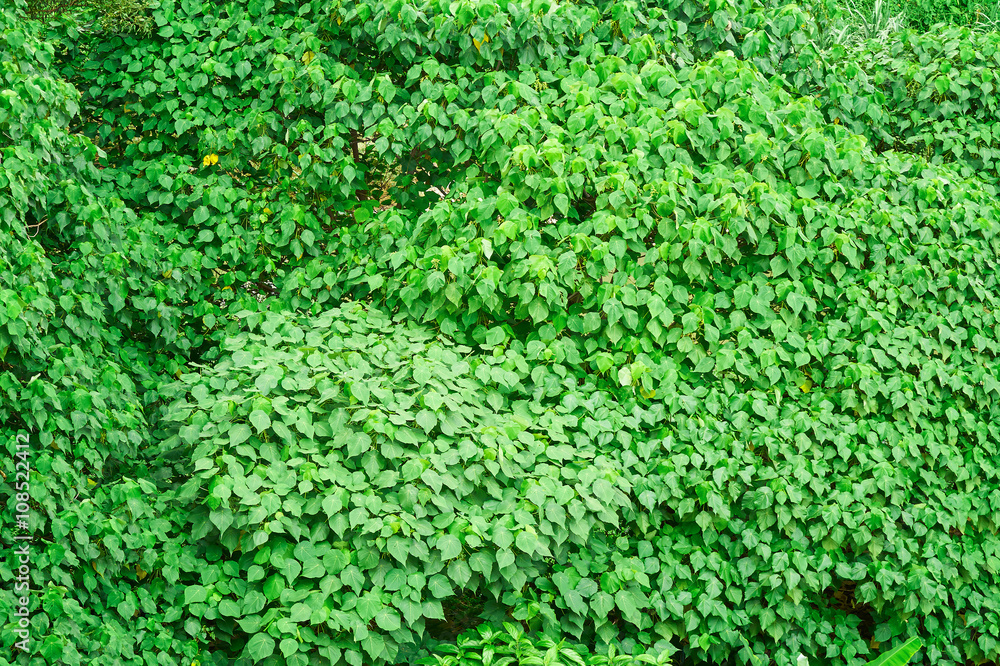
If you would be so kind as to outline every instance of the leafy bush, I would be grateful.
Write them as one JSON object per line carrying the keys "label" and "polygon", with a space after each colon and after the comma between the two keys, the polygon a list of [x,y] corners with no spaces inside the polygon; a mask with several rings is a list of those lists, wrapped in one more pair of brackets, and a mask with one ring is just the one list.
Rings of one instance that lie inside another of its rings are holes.
{"label": "leafy bush", "polygon": [[969,27],[989,27],[998,17],[998,4],[983,0],[842,0],[841,4],[849,16],[848,26],[865,32],[873,19],[879,22],[880,16],[884,19],[900,17],[905,26],[921,33],[933,33],[935,25],[942,24],[946,26]]}
{"label": "leafy bush", "polygon": [[958,26],[968,26],[975,23],[978,15],[982,15],[988,4],[981,0],[889,0],[895,9],[904,13],[914,28],[921,32],[928,32],[936,24],[944,24]]}
{"label": "leafy bush", "polygon": [[865,136],[880,153],[888,150],[921,155],[935,164],[949,164],[965,176],[977,175],[992,185],[997,183],[1000,140],[996,132],[999,120],[996,69],[1000,62],[1000,33],[976,33],[967,28],[948,28],[934,34],[903,33],[885,43],[860,52],[854,59],[825,69],[811,81],[803,75],[798,84],[807,87],[822,83],[827,91],[818,95],[828,117]]}
{"label": "leafy bush", "polygon": [[104,31],[113,31],[125,33],[146,33],[150,28],[150,21],[147,12],[148,7],[143,0],[26,0],[26,14],[32,19],[43,22],[54,20],[58,21],[69,14],[79,21],[81,30],[97,29]]}
{"label": "leafy bush", "polygon": [[516,625],[505,623],[503,632],[480,628],[477,635],[462,636],[456,645],[442,648],[442,653],[422,659],[417,663],[439,666],[460,666],[466,664],[494,663],[498,666],[510,664],[565,666],[631,666],[641,664],[667,664],[666,653],[658,660],[645,654],[633,659],[628,655],[618,655],[612,646],[606,655],[591,655],[585,650],[562,641],[558,643],[547,637],[535,640],[529,637]]}
{"label": "leafy bush", "polygon": [[[444,619],[441,602],[465,587],[512,606],[525,584],[546,572],[545,558],[565,559],[605,538],[591,533],[617,527],[617,507],[627,500],[592,462],[598,452],[572,445],[562,431],[577,421],[555,398],[577,387],[574,378],[540,387],[551,399],[531,402],[511,390],[530,375],[524,357],[511,353],[461,359],[472,350],[439,342],[426,330],[407,330],[381,315],[352,306],[296,321],[280,313],[242,313],[247,329],[224,343],[226,354],[209,370],[182,376],[182,383],[162,389],[164,399],[174,398],[162,422],[177,429],[163,441],[164,455],[182,461],[163,475],[189,479],[163,498],[176,532],[187,536],[183,551],[219,563],[186,576],[185,599],[210,603],[190,608],[193,614],[216,624],[216,639],[240,647],[233,634],[249,635],[248,653],[259,661],[279,648],[289,663],[301,647],[337,661],[343,651],[351,664],[394,658],[400,645],[412,644],[428,619]],[[610,611],[613,597],[602,594],[600,603]]]}
{"label": "leafy bush", "polygon": [[454,658],[472,660],[510,643],[534,657],[573,662],[614,649],[625,660],[664,660],[677,650],[696,663],[759,658],[785,666],[802,654],[859,666],[884,645],[919,635],[933,664],[982,663],[1000,657],[997,514],[1000,374],[996,336],[1000,211],[996,188],[996,36],[958,28],[845,50],[828,37],[837,20],[829,5],[766,7],[748,1],[582,2],[222,2],[164,0],[151,7],[149,35],[83,31],[71,17],[42,26],[2,9],[3,219],[2,415],[33,442],[38,527],[32,621],[49,636],[0,664],[389,664],[446,654],[455,628],[483,621],[480,644],[456,643]]}
{"label": "leafy bush", "polygon": [[[15,463],[24,462],[30,466],[31,523],[30,600],[32,639],[29,653],[9,651],[18,640],[16,618],[9,611],[0,634],[6,649],[0,663],[137,663],[141,655],[185,655],[187,638],[164,626],[169,604],[158,608],[139,564],[157,541],[157,532],[141,532],[135,525],[148,508],[142,497],[156,491],[138,456],[150,438],[144,387],[154,381],[142,341],[134,339],[128,325],[134,306],[106,299],[107,290],[149,289],[140,233],[133,229],[136,213],[97,195],[100,176],[94,162],[100,152],[89,139],[66,129],[80,108],[80,94],[54,71],[57,49],[39,37],[40,27],[15,13],[24,7],[20,2],[0,8],[0,251],[0,418],[6,455],[2,469],[4,498],[15,496]],[[0,577],[4,583],[0,607],[14,609],[18,598],[12,578],[20,563],[12,547],[0,566]],[[14,506],[14,501],[4,502],[4,543],[14,544]],[[26,436],[31,448],[27,461],[14,457],[16,435]]]}

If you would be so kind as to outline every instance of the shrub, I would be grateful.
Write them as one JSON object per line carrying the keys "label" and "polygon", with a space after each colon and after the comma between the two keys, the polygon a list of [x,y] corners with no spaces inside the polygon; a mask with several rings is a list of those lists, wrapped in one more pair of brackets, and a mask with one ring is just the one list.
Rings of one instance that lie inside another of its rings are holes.
{"label": "shrub", "polygon": [[444,646],[439,654],[422,659],[418,663],[439,666],[460,666],[466,664],[495,663],[499,666],[510,664],[565,666],[603,666],[607,665],[628,666],[646,663],[661,664],[669,663],[665,654],[658,660],[647,655],[631,658],[627,655],[617,655],[613,646],[606,654],[590,655],[586,650],[576,646],[567,645],[565,641],[556,642],[549,638],[533,639],[525,635],[517,625],[505,623],[503,632],[480,628],[477,635],[473,634],[461,637],[455,646]]}
{"label": "shrub", "polygon": [[[151,8],[151,35],[80,34],[72,22],[49,25],[60,51],[5,8],[1,61],[11,110],[19,94],[40,100],[23,121],[4,115],[4,224],[5,266],[6,323],[3,413],[40,445],[35,462],[44,551],[35,569],[34,621],[53,635],[13,660],[114,664],[386,664],[427,657],[456,626],[519,624],[532,651],[565,639],[568,654],[666,658],[676,649],[696,662],[757,657],[785,666],[801,654],[858,665],[884,645],[919,635],[935,665],[997,660],[999,368],[995,335],[1000,221],[992,147],[994,37],[958,29],[847,50],[824,43],[832,20],[825,10],[718,1],[643,3],[230,2],[170,1]],[[922,77],[938,93],[902,93]]]}
{"label": "shrub", "polygon": [[982,14],[987,4],[979,0],[889,0],[895,9],[904,13],[915,29],[921,32],[929,32],[937,24],[944,24],[956,26],[968,26],[975,23],[978,15]]}
{"label": "shrub", "polygon": [[920,155],[935,164],[948,164],[965,176],[976,175],[991,184],[997,184],[1000,141],[995,129],[1000,118],[995,87],[998,83],[994,72],[1000,63],[1000,35],[996,33],[978,33],[966,28],[948,28],[934,34],[903,33],[879,45],[872,44],[852,59],[833,66],[810,82],[803,76],[799,85],[810,86],[821,83],[826,91],[818,95],[828,117],[865,136],[879,153],[889,150]]}
{"label": "shrub", "polygon": [[873,22],[886,26],[901,19],[905,26],[921,33],[933,34],[936,30],[935,26],[978,27],[988,28],[998,17],[998,6],[994,3],[977,0],[843,0],[842,5],[847,13],[847,24],[850,29],[868,32]]}
{"label": "shrub", "polygon": [[[183,575],[184,598],[210,604],[192,606],[189,613],[215,625],[216,639],[239,655],[242,644],[259,661],[279,648],[288,663],[305,663],[307,651],[337,661],[343,653],[349,663],[380,663],[421,638],[426,621],[444,618],[441,603],[463,587],[511,607],[527,583],[550,572],[545,560],[585,557],[617,527],[626,495],[615,489],[616,465],[599,454],[605,447],[572,446],[562,431],[577,423],[563,390],[577,391],[575,376],[540,385],[535,400],[517,390],[530,374],[524,356],[515,353],[469,356],[470,349],[440,342],[428,331],[395,325],[379,312],[349,305],[314,318],[292,319],[281,313],[241,313],[246,329],[224,343],[225,356],[205,372],[183,375],[181,384],[163,388],[164,399],[173,399],[162,422],[171,427],[156,468],[167,470],[164,460],[181,459],[168,475],[179,479],[165,499],[176,534],[185,535],[184,552],[215,563]],[[610,595],[597,593],[608,611],[614,603]],[[579,594],[574,608],[588,607]]]}

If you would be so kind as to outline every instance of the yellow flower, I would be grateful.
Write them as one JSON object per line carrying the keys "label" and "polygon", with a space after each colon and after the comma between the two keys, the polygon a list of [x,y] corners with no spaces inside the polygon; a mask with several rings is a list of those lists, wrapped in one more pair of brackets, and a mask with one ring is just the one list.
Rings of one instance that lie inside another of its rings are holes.
{"label": "yellow flower", "polygon": [[203,165],[207,167],[218,163],[218,155],[213,153],[213,154],[206,155],[203,159]]}

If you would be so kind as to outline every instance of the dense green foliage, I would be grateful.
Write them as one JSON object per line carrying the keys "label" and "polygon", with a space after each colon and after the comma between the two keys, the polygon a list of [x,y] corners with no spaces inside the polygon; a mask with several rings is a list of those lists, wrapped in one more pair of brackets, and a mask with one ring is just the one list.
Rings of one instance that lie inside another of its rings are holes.
{"label": "dense green foliage", "polygon": [[[999,35],[965,28],[902,34],[849,51],[836,43],[837,7],[772,6],[741,0],[450,2],[317,2],[160,0],[141,18],[102,23],[100,3],[50,22],[27,20],[23,4],[0,10],[0,157],[0,420],[9,439],[2,489],[13,495],[15,432],[31,440],[33,533],[32,650],[11,653],[15,624],[3,626],[1,664],[323,664],[464,663],[494,654],[592,664],[664,661],[678,650],[692,661],[793,664],[798,656],[856,666],[910,637],[921,637],[929,664],[986,663],[1000,658],[1000,442],[998,120]],[[12,555],[0,568],[2,608],[14,607]],[[488,623],[449,648],[454,635],[479,620]],[[13,507],[4,506],[4,539],[14,532]]]}
{"label": "dense green foliage", "polygon": [[144,0],[32,0],[26,7],[26,15],[35,21],[46,22],[53,19],[57,20],[71,13],[78,22],[78,29],[83,30],[96,29],[129,33],[147,33],[150,27],[150,18],[147,12],[148,7]]}
{"label": "dense green foliage", "polygon": [[969,26],[984,20],[998,19],[996,4],[982,0],[888,0],[888,5],[905,16],[916,30],[927,31],[937,24],[944,24],[960,26]]}
{"label": "dense green foliage", "polygon": [[797,72],[793,77],[799,90],[814,90],[826,116],[865,138],[878,153],[890,151],[920,156],[935,165],[946,164],[964,177],[976,176],[992,185],[998,183],[998,161],[1000,157],[1000,132],[997,89],[1000,84],[1000,33],[979,33],[966,28],[946,28],[934,34],[904,33],[886,45],[864,51],[855,59],[830,62],[809,58],[810,69]]}
{"label": "dense green foliage", "polygon": [[978,27],[995,30],[1000,19],[1000,5],[989,0],[838,0],[849,16],[856,20],[866,21],[873,18],[880,24],[892,19],[897,19],[906,27],[912,28],[919,32],[934,32],[936,26]]}
{"label": "dense green foliage", "polygon": [[919,638],[913,637],[892,649],[884,652],[875,660],[868,665],[870,666],[905,666],[921,647],[921,642]]}
{"label": "dense green foliage", "polygon": [[[455,645],[442,646],[440,650],[443,654],[438,654],[422,659],[418,663],[436,666],[463,666],[490,663],[496,666],[507,666],[511,664],[523,664],[527,666],[637,666],[641,664],[665,664],[669,662],[665,652],[658,659],[642,653],[636,657],[618,654],[613,646],[605,654],[591,655],[585,650],[564,641],[556,642],[548,637],[533,638],[515,624],[504,623],[504,631],[497,631],[481,627],[475,634],[461,637]],[[903,666],[905,662],[894,666]]]}

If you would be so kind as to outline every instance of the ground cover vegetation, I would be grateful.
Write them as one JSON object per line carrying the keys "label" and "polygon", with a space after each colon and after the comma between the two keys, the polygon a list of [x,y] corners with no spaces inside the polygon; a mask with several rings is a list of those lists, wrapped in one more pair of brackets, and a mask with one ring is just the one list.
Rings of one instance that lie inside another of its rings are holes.
{"label": "ground cover vegetation", "polygon": [[959,26],[975,26],[995,30],[1000,19],[1000,7],[997,3],[980,0],[844,0],[845,9],[856,19],[861,18],[863,22],[877,17],[883,25],[900,19],[903,23],[919,31],[930,31],[935,24],[943,24]]}
{"label": "ground cover vegetation", "polygon": [[[983,664],[1000,658],[1000,441],[998,123],[999,34],[978,23],[849,39],[842,8],[731,0],[447,2],[427,0],[35,3],[0,8],[0,422],[8,445],[0,486],[15,497],[15,435],[31,441],[31,649],[19,652],[14,621],[2,626],[0,664],[289,665],[434,663],[697,664],[862,664],[913,637],[924,644],[914,663]],[[15,556],[0,565],[0,608],[15,608]],[[4,503],[4,543],[13,543],[15,505]]]}

